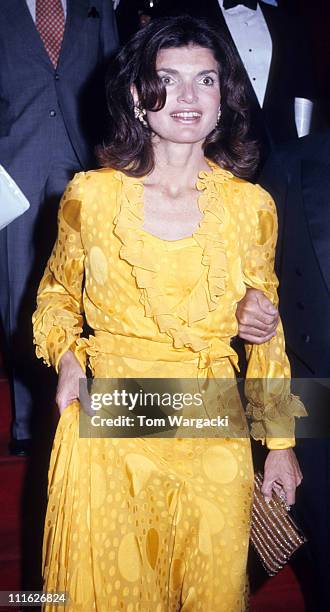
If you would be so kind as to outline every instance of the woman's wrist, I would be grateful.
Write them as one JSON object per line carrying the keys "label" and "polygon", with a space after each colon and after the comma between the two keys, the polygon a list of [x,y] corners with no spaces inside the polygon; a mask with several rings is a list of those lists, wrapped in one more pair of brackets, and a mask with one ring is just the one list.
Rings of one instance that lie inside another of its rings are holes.
{"label": "woman's wrist", "polygon": [[72,359],[75,359],[75,357],[72,351],[70,349],[63,353],[63,354],[60,359],[58,365],[59,369],[63,366],[67,365],[68,363],[72,363]]}
{"label": "woman's wrist", "polygon": [[269,449],[268,451],[268,455],[272,454],[272,455],[280,457],[281,456],[286,456],[292,452],[293,452],[293,448],[291,447],[287,447],[289,448],[281,449]]}
{"label": "woman's wrist", "polygon": [[266,437],[266,443],[268,450],[284,450],[295,447],[295,437],[283,438],[268,437],[267,439]]}

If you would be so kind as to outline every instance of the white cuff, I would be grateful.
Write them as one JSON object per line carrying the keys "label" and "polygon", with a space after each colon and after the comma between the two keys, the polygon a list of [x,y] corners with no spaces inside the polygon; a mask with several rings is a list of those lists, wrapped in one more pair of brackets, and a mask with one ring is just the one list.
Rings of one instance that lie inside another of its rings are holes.
{"label": "white cuff", "polygon": [[296,97],[294,103],[295,120],[298,136],[301,137],[309,134],[312,116],[313,106],[313,102],[308,99]]}

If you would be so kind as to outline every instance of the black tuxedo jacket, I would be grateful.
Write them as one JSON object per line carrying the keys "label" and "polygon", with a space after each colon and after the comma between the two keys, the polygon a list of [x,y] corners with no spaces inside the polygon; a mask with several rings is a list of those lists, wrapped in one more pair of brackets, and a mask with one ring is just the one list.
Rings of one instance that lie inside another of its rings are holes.
{"label": "black tuxedo jacket", "polygon": [[279,235],[277,253],[277,270],[280,282],[280,310],[284,326],[288,351],[292,366],[294,376],[303,376],[330,377],[330,131],[297,140],[271,156],[263,170],[259,181],[273,196],[277,206],[279,221]]}
{"label": "black tuxedo jacket", "polygon": [[[316,98],[316,92],[309,50],[302,25],[291,17],[285,10],[259,2],[271,36],[273,47],[271,64],[264,102],[261,108],[246,72],[247,84],[251,110],[251,137],[259,139],[263,146],[263,159],[267,154],[274,146],[285,142],[297,136],[294,114],[294,98],[299,97],[311,99]],[[160,1],[158,12],[159,16],[169,14],[188,14],[194,17],[205,19],[215,28],[223,31],[231,37],[217,0],[181,0],[174,2]]]}
{"label": "black tuxedo jacket", "polygon": [[314,572],[313,585],[316,591],[312,595],[316,611],[330,610],[329,580],[330,502],[330,388],[329,384],[330,374],[330,131],[297,140],[271,156],[263,170],[260,180],[263,186],[271,192],[276,201],[279,220],[279,236],[277,252],[277,267],[280,283],[280,310],[285,332],[287,349],[293,376],[300,380],[293,380],[293,389],[301,398],[306,406],[309,418],[297,421],[297,454],[303,475],[303,485],[298,489],[296,510],[298,521],[307,536],[307,550],[311,558]]}

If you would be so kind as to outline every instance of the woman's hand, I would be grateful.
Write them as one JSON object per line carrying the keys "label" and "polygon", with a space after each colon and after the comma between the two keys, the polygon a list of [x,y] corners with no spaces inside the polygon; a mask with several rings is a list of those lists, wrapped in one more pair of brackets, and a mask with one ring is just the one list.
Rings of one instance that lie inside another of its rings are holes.
{"label": "woman's hand", "polygon": [[261,344],[269,340],[276,335],[276,330],[279,320],[278,310],[266,296],[259,290],[248,288],[244,297],[237,305],[236,316],[238,323],[238,336],[242,339],[253,344]]}
{"label": "woman's hand", "polygon": [[261,489],[262,493],[267,501],[271,499],[273,490],[280,496],[285,496],[286,505],[293,505],[295,502],[295,493],[297,486],[299,486],[302,480],[302,474],[295,454],[292,448],[281,450],[270,450],[265,462],[263,484]]}
{"label": "woman's hand", "polygon": [[65,409],[70,403],[79,398],[79,379],[86,379],[86,375],[82,369],[79,362],[73,353],[70,350],[65,353],[62,356],[59,363],[59,374],[56,395],[56,402],[61,415]]}

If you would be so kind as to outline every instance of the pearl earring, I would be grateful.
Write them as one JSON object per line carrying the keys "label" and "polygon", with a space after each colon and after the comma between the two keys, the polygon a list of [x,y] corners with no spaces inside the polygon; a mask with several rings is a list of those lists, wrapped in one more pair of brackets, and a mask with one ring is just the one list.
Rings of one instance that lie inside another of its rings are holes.
{"label": "pearl earring", "polygon": [[221,109],[221,105],[218,110],[217,116],[217,120],[216,125],[218,125],[219,124],[222,112]]}

